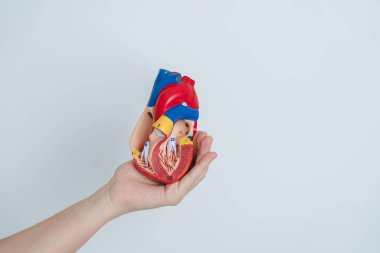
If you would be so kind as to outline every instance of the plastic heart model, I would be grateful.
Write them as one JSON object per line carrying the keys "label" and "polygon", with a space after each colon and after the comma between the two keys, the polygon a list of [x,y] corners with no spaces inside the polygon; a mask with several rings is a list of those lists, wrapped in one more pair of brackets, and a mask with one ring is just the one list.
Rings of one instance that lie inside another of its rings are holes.
{"label": "plastic heart model", "polygon": [[130,146],[135,166],[142,174],[156,181],[167,184],[175,182],[181,179],[189,169],[192,163],[194,154],[193,139],[197,129],[197,122],[199,115],[198,109],[199,109],[198,99],[194,87],[195,81],[186,76],[181,77],[180,73],[160,69],[154,84],[149,101],[134,130],[130,142]]}

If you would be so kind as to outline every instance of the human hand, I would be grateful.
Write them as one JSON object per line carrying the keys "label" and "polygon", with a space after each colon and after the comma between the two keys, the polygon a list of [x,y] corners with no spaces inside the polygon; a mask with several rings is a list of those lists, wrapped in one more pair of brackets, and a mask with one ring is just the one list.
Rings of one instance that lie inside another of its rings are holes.
{"label": "human hand", "polygon": [[110,220],[126,213],[138,210],[147,209],[169,205],[177,205],[189,191],[190,191],[202,180],[207,172],[209,164],[216,158],[217,154],[210,151],[213,139],[204,132],[198,132],[194,137],[195,156],[196,158],[195,164],[191,170],[178,182],[171,184],[163,185],[149,179],[138,172],[131,161],[124,164],[119,167],[110,181],[96,192],[87,198],[69,207],[50,218],[36,225],[7,238],[0,240],[0,252],[75,252],[99,229]]}
{"label": "human hand", "polygon": [[112,212],[112,219],[126,213],[145,209],[149,209],[163,206],[176,205],[204,178],[208,170],[208,166],[218,155],[214,152],[210,152],[213,140],[211,136],[208,136],[206,132],[198,131],[194,138],[194,142],[196,161],[192,169],[179,181],[172,184],[163,185],[146,177],[136,170],[132,161],[129,161],[121,165],[116,171],[113,177],[106,186],[107,191]]}

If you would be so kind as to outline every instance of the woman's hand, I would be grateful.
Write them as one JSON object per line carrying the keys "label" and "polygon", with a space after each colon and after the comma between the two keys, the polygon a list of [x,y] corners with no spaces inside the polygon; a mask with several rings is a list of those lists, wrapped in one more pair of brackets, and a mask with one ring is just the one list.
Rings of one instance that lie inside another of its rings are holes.
{"label": "woman's hand", "polygon": [[168,185],[162,185],[145,177],[136,170],[132,162],[128,162],[122,165],[117,169],[113,178],[96,192],[87,198],[69,207],[57,214],[27,229],[9,237],[0,240],[0,252],[4,253],[33,252],[46,253],[51,252],[60,253],[75,252],[99,229],[110,220],[126,213],[138,210],[153,208],[168,205],[175,205],[179,203],[185,195],[199,183],[204,177],[207,172],[209,164],[217,157],[216,153],[210,151],[212,143],[212,137],[208,136],[205,132],[199,132],[194,138],[196,157],[196,162],[193,168],[178,182]]}
{"label": "woman's hand", "polygon": [[216,153],[210,151],[212,145],[213,139],[204,132],[198,132],[194,137],[194,142],[196,162],[193,168],[179,181],[172,184],[164,185],[158,183],[146,177],[136,170],[132,161],[127,162],[121,165],[116,171],[114,176],[105,187],[107,189],[112,219],[126,213],[134,211],[153,208],[170,205],[177,205],[205,176],[207,172],[209,164],[217,157]]}

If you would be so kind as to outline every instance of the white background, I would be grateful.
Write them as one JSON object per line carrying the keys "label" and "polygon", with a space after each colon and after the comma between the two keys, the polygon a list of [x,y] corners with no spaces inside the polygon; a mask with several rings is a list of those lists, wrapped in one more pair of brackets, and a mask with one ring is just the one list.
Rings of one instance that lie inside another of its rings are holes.
{"label": "white background", "polygon": [[4,237],[39,222],[92,193],[109,179],[118,165],[131,158],[128,143],[131,132],[147,101],[155,77],[160,67],[178,71],[195,79],[201,107],[199,127],[215,137],[214,149],[219,155],[206,178],[179,206],[132,213],[111,222],[101,229],[79,252],[87,252],[301,252],[380,252],[380,116],[380,3],[376,1],[76,1],[1,1],[0,5],[0,237]]}

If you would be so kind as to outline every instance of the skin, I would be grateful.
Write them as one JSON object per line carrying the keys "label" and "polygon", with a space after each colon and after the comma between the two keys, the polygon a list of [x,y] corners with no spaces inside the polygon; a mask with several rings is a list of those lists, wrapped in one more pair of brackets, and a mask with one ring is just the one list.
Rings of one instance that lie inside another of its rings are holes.
{"label": "skin", "polygon": [[39,253],[68,253],[75,252],[93,235],[104,225],[111,220],[128,213],[135,211],[160,207],[165,206],[174,206],[180,203],[183,198],[204,178],[208,170],[210,164],[217,156],[216,152],[210,152],[213,139],[204,132],[198,132],[194,137],[196,156],[196,161],[194,166],[184,178],[178,182],[168,185],[162,185],[145,177],[135,169],[132,161],[128,161],[119,167],[110,181],[89,197],[71,206],[57,214],[27,229],[16,234],[0,240],[0,252],[5,253],[16,253],[20,252]]}

